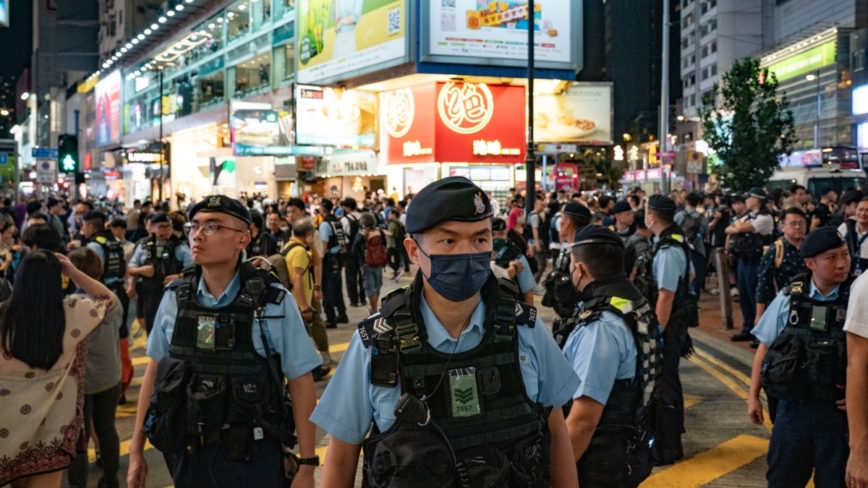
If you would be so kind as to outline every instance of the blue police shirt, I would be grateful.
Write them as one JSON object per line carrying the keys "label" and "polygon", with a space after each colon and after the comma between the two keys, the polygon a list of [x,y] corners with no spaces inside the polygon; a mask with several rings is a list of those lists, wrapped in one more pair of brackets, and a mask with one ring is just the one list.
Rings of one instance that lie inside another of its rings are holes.
{"label": "blue police shirt", "polygon": [[[270,350],[280,354],[281,368],[288,379],[295,379],[309,372],[322,364],[321,358],[315,350],[300,315],[299,309],[291,293],[287,292],[281,304],[267,303],[262,316],[283,318],[266,318],[261,321]],[[156,316],[153,329],[148,338],[147,356],[157,361],[168,356],[178,310],[175,290],[170,289],[165,292]],[[199,284],[196,292],[199,303],[207,307],[223,307],[229,305],[239,293],[242,286],[237,272],[226,290],[217,299],[209,292],[203,280],[199,279]],[[258,321],[254,321],[252,332],[252,341],[256,352],[265,358]]]}
{"label": "blue police shirt", "polygon": [[[104,266],[106,258],[105,253],[101,245],[96,242],[91,242],[87,243],[86,247],[94,251],[98,256],[101,262]],[[115,277],[105,278],[104,284],[108,285],[113,284],[119,281],[119,279]]]}
{"label": "blue police shirt", "polygon": [[[335,234],[334,230],[329,222],[323,221],[319,227],[319,231],[323,241],[327,245],[331,237]],[[328,254],[337,254],[341,250],[341,246],[337,245],[328,249]],[[336,225],[340,225],[339,223]]]}
{"label": "blue police shirt", "polygon": [[[343,442],[359,445],[371,427],[372,419],[381,431],[386,431],[395,421],[394,409],[401,395],[400,381],[395,388],[378,387],[371,384],[371,350],[365,347],[357,332],[352,338],[347,350],[310,420]],[[579,385],[578,378],[554,341],[551,332],[538,318],[535,327],[517,326],[519,345],[519,363],[527,395],[532,401],[556,408],[561,407],[569,401]],[[423,294],[420,309],[428,334],[428,343],[439,352],[449,354],[453,352],[462,353],[472,349],[480,343],[484,333],[483,325],[486,315],[486,308],[481,299],[472,315],[469,326],[462,332],[457,340],[452,338],[428,306]]]}
{"label": "blue police shirt", "polygon": [[[185,268],[194,264],[191,253],[190,248],[184,244],[175,245],[175,258],[182,263],[182,267]],[[137,243],[129,264],[132,267],[140,267],[145,265],[148,253],[146,247],[139,243]],[[167,242],[157,242],[156,246],[166,246]]]}
{"label": "blue police shirt", "polygon": [[[685,268],[689,263],[691,275],[694,271],[693,265],[688,260],[686,255],[681,247],[673,245],[670,247],[659,249],[654,258],[652,268],[653,274],[660,290],[677,291],[679,280],[683,279],[685,275]],[[673,236],[677,241],[679,237]]]}
{"label": "blue police shirt", "polygon": [[[763,344],[770,347],[786,326],[788,322],[790,314],[790,297],[781,291],[776,297],[768,306],[763,315],[757,324],[750,332]],[[816,287],[812,279],[808,290],[810,298],[819,301],[829,301],[836,300],[839,295],[839,286],[836,286],[828,296],[824,296]]]}
{"label": "blue police shirt", "polygon": [[581,383],[573,395],[575,399],[585,396],[605,405],[616,380],[635,378],[637,350],[632,334],[621,318],[609,311],[603,311],[599,319],[577,328],[570,334],[564,346],[564,354],[574,369]]}
{"label": "blue police shirt", "polygon": [[[536,283],[527,260],[522,254],[514,261],[519,261],[523,267],[521,272],[515,279],[520,289],[521,293],[525,293],[536,288]],[[495,259],[501,259],[503,255],[506,251],[508,247],[505,247],[498,252]]]}

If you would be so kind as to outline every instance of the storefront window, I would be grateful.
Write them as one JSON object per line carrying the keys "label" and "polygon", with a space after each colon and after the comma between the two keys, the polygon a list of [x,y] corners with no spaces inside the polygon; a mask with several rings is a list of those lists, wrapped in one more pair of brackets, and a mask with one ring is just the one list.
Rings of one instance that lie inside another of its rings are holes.
{"label": "storefront window", "polygon": [[274,50],[274,72],[278,82],[288,80],[294,75],[295,57],[293,44],[276,47]]}
{"label": "storefront window", "polygon": [[209,106],[223,101],[225,97],[224,76],[224,72],[220,71],[199,78],[196,84],[196,91],[195,95],[198,99],[199,110],[203,110]]}
{"label": "storefront window", "polygon": [[256,31],[264,24],[269,23],[271,16],[271,0],[250,0],[249,9],[249,13],[253,20],[252,24],[253,26],[253,30]]}
{"label": "storefront window", "polygon": [[235,83],[234,96],[241,97],[248,95],[261,89],[269,86],[270,80],[270,72],[271,68],[270,53],[266,52],[240,64],[235,67]]}
{"label": "storefront window", "polygon": [[247,34],[250,29],[250,4],[252,0],[242,0],[229,7],[226,14],[226,21],[228,24],[228,32],[227,32],[229,43]]}

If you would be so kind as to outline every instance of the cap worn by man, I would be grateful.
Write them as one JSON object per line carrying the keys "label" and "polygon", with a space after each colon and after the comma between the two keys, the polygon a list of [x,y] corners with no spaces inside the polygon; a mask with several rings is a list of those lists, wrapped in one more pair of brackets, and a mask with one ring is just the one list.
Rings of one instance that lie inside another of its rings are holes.
{"label": "cap worn by man", "polygon": [[447,221],[476,222],[490,218],[492,213],[490,200],[486,193],[468,179],[463,177],[448,177],[434,182],[428,185],[419,192],[413,200],[413,204],[407,209],[405,229],[408,234],[414,234],[423,232]]}
{"label": "cap worn by man", "polygon": [[575,233],[573,247],[592,244],[612,244],[624,248],[623,240],[613,231],[608,228],[594,225],[584,227]]}
{"label": "cap worn by man", "polygon": [[755,188],[751,188],[746,197],[754,197],[759,199],[764,200],[768,197],[767,196],[765,192],[762,188],[758,187],[753,187]]}
{"label": "cap worn by man", "polygon": [[149,221],[153,224],[162,223],[171,223],[171,220],[168,214],[164,212],[158,212],[151,217]]}
{"label": "cap worn by man", "polygon": [[613,208],[612,213],[614,215],[624,212],[632,211],[632,208],[627,200],[620,200],[615,204]]}
{"label": "cap worn by man", "polygon": [[822,227],[807,234],[800,248],[800,256],[803,258],[811,258],[830,250],[837,249],[847,245],[842,235],[834,227]]}
{"label": "cap worn by man", "polygon": [[648,199],[648,205],[649,209],[653,210],[675,212],[677,209],[675,202],[670,198],[666,196],[662,195],[654,195]]}
{"label": "cap worn by man", "polygon": [[580,220],[585,219],[585,224],[589,223],[592,216],[590,210],[584,205],[574,202],[572,202],[567,204],[564,208],[563,213],[572,217],[578,218]]}
{"label": "cap worn by man", "polygon": [[248,208],[239,201],[223,195],[213,195],[205,198],[195,205],[190,208],[188,215],[189,220],[192,221],[193,217],[199,212],[208,213],[221,213],[235,217],[243,221],[249,225],[251,221],[251,216]]}

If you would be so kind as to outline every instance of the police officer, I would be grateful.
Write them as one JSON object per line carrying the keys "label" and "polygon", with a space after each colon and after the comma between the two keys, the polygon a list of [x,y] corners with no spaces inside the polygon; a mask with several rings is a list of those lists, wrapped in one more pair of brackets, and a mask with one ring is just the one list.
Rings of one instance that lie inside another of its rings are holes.
{"label": "police officer", "polygon": [[103,264],[103,272],[100,281],[116,294],[123,308],[123,319],[120,331],[120,339],[124,339],[128,336],[127,315],[129,308],[129,298],[126,293],[123,280],[126,275],[126,261],[122,242],[115,237],[111,231],[106,229],[107,217],[102,212],[91,210],[81,216],[81,226],[80,231],[89,248],[96,252]]}
{"label": "police officer", "polygon": [[833,227],[824,227],[807,234],[799,252],[810,272],[797,278],[771,302],[753,332],[761,343],[754,359],[748,408],[749,417],[756,424],[763,424],[763,414],[759,396],[760,383],[767,392],[780,399],[769,447],[767,479],[770,487],[804,487],[813,475],[815,485],[820,488],[844,486],[844,476],[849,450],[847,440],[847,418],[845,412],[845,381],[847,365],[845,334],[843,330],[851,281],[849,252],[842,236]]}
{"label": "police officer", "polygon": [[591,212],[585,205],[574,202],[566,204],[559,220],[561,249],[559,255],[554,261],[554,269],[547,277],[544,283],[546,291],[542,301],[543,306],[552,307],[559,318],[564,319],[571,317],[579,300],[579,295],[570,281],[569,272],[572,240],[578,230],[590,224],[591,218]]}
{"label": "police officer", "polygon": [[848,365],[847,378],[847,411],[849,427],[849,436],[851,453],[847,464],[846,481],[848,487],[859,488],[868,487],[868,319],[868,273],[863,273],[852,285],[844,330],[847,334]]}
{"label": "police officer", "polygon": [[419,271],[412,285],[386,296],[380,313],[361,323],[311,419],[331,435],[321,486],[332,488],[352,488],[360,450],[364,444],[365,486],[478,487],[497,479],[497,485],[515,487],[540,486],[577,487],[577,478],[561,408],[580,384],[534,308],[517,302],[518,292],[511,282],[494,278],[490,272],[491,238],[491,205],[486,193],[464,177],[448,177],[430,184],[418,193],[407,213],[408,252]]}
{"label": "police officer", "polygon": [[589,225],[576,234],[572,249],[572,282],[582,295],[582,302],[574,317],[554,334],[581,381],[566,419],[582,487],[635,487],[650,474],[653,466],[650,446],[652,439],[649,429],[649,406],[654,395],[661,365],[661,332],[651,305],[628,279],[621,266],[624,260],[624,245],[620,236],[611,230]]}
{"label": "police officer", "polygon": [[738,256],[737,277],[737,282],[739,294],[739,303],[743,318],[743,331],[731,337],[731,341],[750,341],[755,338],[751,335],[751,330],[756,320],[756,297],[758,278],[759,264],[763,254],[764,246],[770,244],[772,235],[774,231],[774,221],[765,204],[766,198],[765,190],[756,186],[747,194],[746,205],[749,212],[736,220],[726,229],[726,234],[737,237],[736,241],[730,244],[731,249]]}
{"label": "police officer", "polygon": [[[313,469],[318,463],[314,449],[315,428],[308,420],[317,399],[310,371],[322,363],[311,343],[294,299],[281,285],[239,258],[249,243],[250,212],[239,202],[220,194],[206,198],[190,208],[188,230],[195,270],[168,286],[148,340],[149,363],[140,390],[136,426],[130,446],[130,466],[126,482],[132,488],[144,487],[148,468],[142,453],[145,440],[144,427],[152,444],[174,457],[173,479],[176,487],[240,486],[277,487],[284,487],[284,446],[293,446],[292,424],[297,425],[300,465],[292,487],[314,487]],[[284,378],[288,380],[288,389],[293,403],[289,412],[284,399]],[[157,402],[148,407],[156,386]]]}
{"label": "police officer", "polygon": [[323,241],[322,257],[322,290],[323,298],[322,303],[327,319],[327,328],[336,328],[339,323],[344,324],[349,323],[346,313],[346,307],[343,297],[343,289],[341,271],[346,255],[347,238],[341,223],[333,214],[334,204],[329,200],[323,199],[321,203],[321,210],[324,214],[324,218],[318,229]]}
{"label": "police officer", "polygon": [[799,251],[806,234],[807,226],[807,215],[798,207],[791,207],[783,211],[782,225],[783,234],[782,238],[772,244],[763,256],[759,265],[756,299],[757,316],[761,317],[765,311],[767,304],[771,302],[779,291],[790,283],[795,277],[808,271],[804,261],[801,257]]}
{"label": "police officer", "polygon": [[649,254],[652,244],[651,240],[654,236],[653,232],[645,226],[645,210],[644,207],[634,212],[636,232],[625,241],[625,255],[624,264],[625,272],[633,282],[637,274],[643,266],[644,261]]}
{"label": "police officer", "polygon": [[634,221],[634,214],[628,201],[624,200],[620,200],[613,206],[612,213],[614,220],[614,224],[609,228],[616,232],[623,242],[626,242],[636,231],[636,227]]}
{"label": "police officer", "polygon": [[143,313],[146,331],[150,334],[153,327],[155,317],[162,299],[164,287],[169,283],[181,277],[182,270],[194,264],[189,247],[184,241],[174,237],[170,217],[164,212],[160,212],[150,217],[150,224],[154,234],[137,243],[130,262],[129,274],[140,279],[136,290],[142,297]]}
{"label": "police officer", "polygon": [[500,218],[493,218],[492,223],[492,261],[496,267],[504,270],[503,275],[492,266],[492,270],[499,277],[505,277],[512,280],[517,284],[524,303],[533,306],[534,288],[536,284],[528,262],[523,253],[514,243],[507,238],[506,221]]}
{"label": "police officer", "polygon": [[654,448],[655,463],[662,465],[671,464],[684,457],[680,436],[684,431],[684,411],[683,392],[678,370],[681,356],[689,352],[692,346],[686,329],[697,319],[689,305],[696,306],[687,289],[693,272],[689,257],[689,249],[678,225],[673,222],[677,207],[673,200],[663,195],[655,195],[650,197],[646,206],[645,224],[657,237],[652,250],[651,270],[658,289],[655,311],[660,325],[664,331],[663,366],[660,382],[660,401],[656,417],[658,438]]}

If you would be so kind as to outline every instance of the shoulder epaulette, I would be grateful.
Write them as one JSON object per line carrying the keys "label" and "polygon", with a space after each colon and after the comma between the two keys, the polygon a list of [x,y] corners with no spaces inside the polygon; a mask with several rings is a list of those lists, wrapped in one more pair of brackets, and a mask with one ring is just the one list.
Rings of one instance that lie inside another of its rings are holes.
{"label": "shoulder epaulette", "polygon": [[269,304],[280,305],[287,295],[287,291],[281,286],[269,286],[264,296],[264,303]]}
{"label": "shoulder epaulette", "polygon": [[520,302],[516,302],[515,312],[516,316],[516,324],[526,326],[533,329],[536,325],[537,313],[536,307]]}
{"label": "shoulder epaulette", "polygon": [[358,324],[358,333],[366,349],[367,348],[371,347],[375,335],[391,330],[391,326],[385,318],[380,313],[376,313]]}
{"label": "shoulder epaulette", "polygon": [[390,317],[395,311],[403,306],[407,304],[407,293],[408,287],[401,287],[387,294],[383,300],[380,309],[380,314],[384,317]]}

